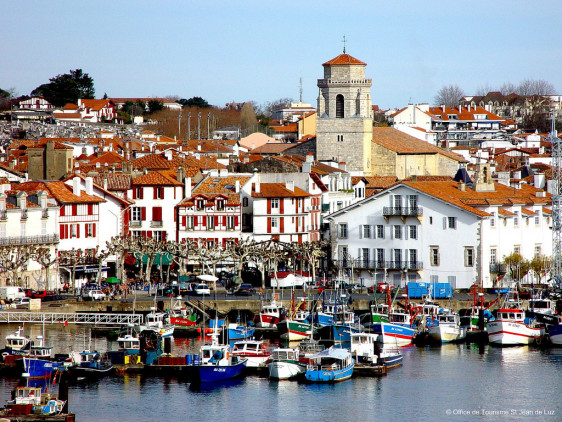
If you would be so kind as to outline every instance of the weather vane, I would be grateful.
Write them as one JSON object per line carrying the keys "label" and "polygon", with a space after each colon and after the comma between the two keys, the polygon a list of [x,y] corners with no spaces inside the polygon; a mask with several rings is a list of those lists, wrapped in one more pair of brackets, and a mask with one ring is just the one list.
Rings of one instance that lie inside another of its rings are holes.
{"label": "weather vane", "polygon": [[343,39],[343,52],[345,55],[346,51],[346,37],[344,34]]}

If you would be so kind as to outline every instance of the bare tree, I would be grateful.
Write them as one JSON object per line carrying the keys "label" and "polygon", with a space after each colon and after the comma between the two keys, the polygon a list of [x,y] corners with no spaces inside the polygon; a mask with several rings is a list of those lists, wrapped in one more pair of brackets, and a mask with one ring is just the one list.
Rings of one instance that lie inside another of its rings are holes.
{"label": "bare tree", "polygon": [[521,81],[517,89],[517,94],[524,96],[532,96],[536,95],[539,96],[552,95],[556,92],[553,84],[545,80],[540,79],[536,80],[528,78]]}
{"label": "bare tree", "polygon": [[250,102],[246,102],[243,106],[240,113],[240,119],[241,131],[245,131],[252,128],[255,128],[257,121],[256,115],[254,111],[253,104]]}
{"label": "bare tree", "polygon": [[463,90],[457,85],[452,84],[443,86],[437,93],[434,100],[436,106],[444,105],[448,107],[457,107],[461,99],[465,94]]}
{"label": "bare tree", "polygon": [[21,281],[19,277],[19,271],[34,255],[37,247],[34,245],[8,245],[0,247],[0,261],[4,270],[12,273],[12,277],[13,285],[22,285]]}
{"label": "bare tree", "polygon": [[476,90],[476,91],[475,95],[480,96],[485,96],[490,92],[495,91],[495,89],[488,83],[478,87]]}
{"label": "bare tree", "polygon": [[38,247],[34,252],[32,258],[41,265],[42,269],[45,270],[46,290],[50,290],[52,289],[49,282],[49,270],[51,266],[57,263],[59,259],[55,253],[54,257],[51,253],[50,248],[46,247]]}
{"label": "bare tree", "polygon": [[81,252],[81,251],[74,248],[70,250],[66,250],[60,251],[59,268],[63,268],[69,271],[70,277],[70,283],[75,292],[77,291],[76,280],[76,267],[81,263],[85,262],[85,256]]}
{"label": "bare tree", "polygon": [[505,96],[510,95],[508,94],[516,93],[518,89],[516,85],[510,82],[504,82],[499,89],[500,92]]}

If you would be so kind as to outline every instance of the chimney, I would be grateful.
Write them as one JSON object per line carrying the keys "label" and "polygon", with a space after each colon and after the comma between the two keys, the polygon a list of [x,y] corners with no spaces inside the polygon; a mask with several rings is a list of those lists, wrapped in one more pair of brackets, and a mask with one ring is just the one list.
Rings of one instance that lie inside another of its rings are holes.
{"label": "chimney", "polygon": [[463,192],[467,191],[466,190],[466,184],[463,182],[458,182],[458,189]]}
{"label": "chimney", "polygon": [[302,172],[305,173],[309,173],[311,172],[311,168],[312,164],[309,162],[304,162],[302,166]]}
{"label": "chimney", "polygon": [[166,160],[171,161],[172,159],[172,151],[170,150],[165,151],[164,153]]}
{"label": "chimney", "polygon": [[81,185],[80,183],[81,181],[79,177],[75,177],[72,179],[73,185],[73,194],[76,196],[80,196],[81,194]]}
{"label": "chimney", "polygon": [[251,158],[247,155],[245,155],[243,159],[243,163],[249,163],[250,159]]}
{"label": "chimney", "polygon": [[198,144],[197,146],[197,150],[199,151],[203,150],[201,148],[201,144]]}
{"label": "chimney", "polygon": [[177,181],[181,183],[183,183],[185,177],[185,173],[183,167],[181,166],[179,166],[177,170]]}
{"label": "chimney", "polygon": [[255,193],[261,193],[260,179],[259,174],[258,174],[256,178],[255,187]]}
{"label": "chimney", "polygon": [[108,179],[107,174],[104,173],[102,177],[103,179],[103,189],[106,190],[107,190],[108,186]]}
{"label": "chimney", "polygon": [[85,181],[86,193],[86,194],[91,195],[93,195],[93,178],[91,177],[86,177]]}
{"label": "chimney", "polygon": [[220,169],[219,172],[220,177],[227,177],[228,175],[228,169]]}
{"label": "chimney", "polygon": [[235,193],[240,193],[240,182],[237,178],[237,180],[235,180]]}
{"label": "chimney", "polygon": [[314,163],[314,153],[312,152],[308,152],[306,155],[306,162],[309,163]]}
{"label": "chimney", "polygon": [[190,198],[192,195],[192,186],[191,177],[186,177],[184,180],[185,198]]}
{"label": "chimney", "polygon": [[440,106],[442,107],[442,112],[445,113],[445,105]]}
{"label": "chimney", "polygon": [[345,171],[346,171],[346,162],[339,162],[339,169]]}
{"label": "chimney", "polygon": [[47,207],[47,192],[45,191],[39,191],[37,194],[38,198],[38,202],[40,206],[42,209],[46,209]]}
{"label": "chimney", "polygon": [[101,168],[101,163],[100,162],[96,162],[96,167],[97,169]]}
{"label": "chimney", "polygon": [[287,189],[294,192],[294,181],[288,181],[284,183],[286,184],[285,185],[286,189]]}

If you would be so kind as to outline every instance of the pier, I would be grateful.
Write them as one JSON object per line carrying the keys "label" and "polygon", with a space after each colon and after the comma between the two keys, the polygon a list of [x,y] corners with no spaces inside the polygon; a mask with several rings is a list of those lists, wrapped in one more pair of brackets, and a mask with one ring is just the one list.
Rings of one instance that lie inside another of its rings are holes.
{"label": "pier", "polygon": [[142,324],[143,320],[143,315],[139,314],[100,313],[86,313],[82,312],[70,313],[27,312],[15,311],[0,311],[0,323],[35,323],[58,324],[102,325],[117,326],[130,324],[137,325]]}

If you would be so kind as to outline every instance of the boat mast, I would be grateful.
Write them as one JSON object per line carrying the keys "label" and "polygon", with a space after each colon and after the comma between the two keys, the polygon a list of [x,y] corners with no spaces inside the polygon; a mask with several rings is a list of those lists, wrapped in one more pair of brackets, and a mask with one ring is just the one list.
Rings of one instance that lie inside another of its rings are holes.
{"label": "boat mast", "polygon": [[554,183],[552,194],[552,239],[553,243],[552,248],[552,278],[553,282],[558,288],[562,288],[562,260],[561,255],[562,243],[562,140],[557,136],[557,132],[555,126],[555,113],[553,109],[552,113],[551,130],[549,136],[552,147],[552,158],[553,162],[552,171],[552,179]]}

